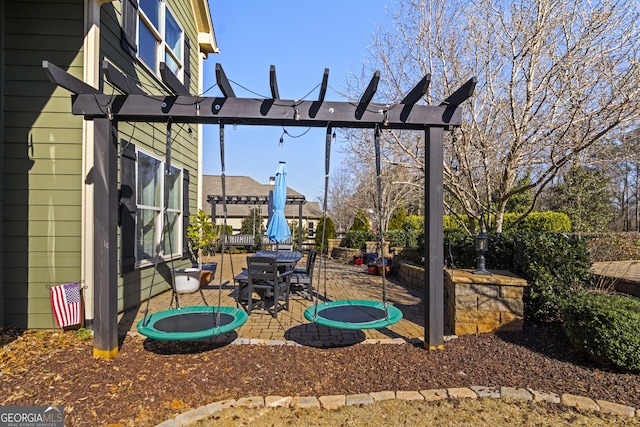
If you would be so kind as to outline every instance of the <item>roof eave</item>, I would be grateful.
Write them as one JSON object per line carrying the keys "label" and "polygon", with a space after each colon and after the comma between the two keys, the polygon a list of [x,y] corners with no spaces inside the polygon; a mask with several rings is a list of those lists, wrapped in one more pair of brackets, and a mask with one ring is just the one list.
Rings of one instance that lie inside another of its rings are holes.
{"label": "roof eave", "polygon": [[212,22],[209,5],[207,0],[191,0],[196,25],[198,33],[198,40],[200,51],[206,54],[213,53],[219,53],[219,49],[216,38]]}

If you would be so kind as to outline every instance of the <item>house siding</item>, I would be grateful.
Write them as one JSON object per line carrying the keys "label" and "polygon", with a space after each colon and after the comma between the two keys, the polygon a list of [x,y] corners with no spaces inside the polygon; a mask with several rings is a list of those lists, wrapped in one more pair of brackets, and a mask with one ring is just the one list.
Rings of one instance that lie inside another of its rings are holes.
{"label": "house siding", "polygon": [[[3,0],[0,4],[0,155],[3,180],[1,190],[3,199],[1,241],[0,319],[3,325],[14,325],[20,328],[51,328],[56,326],[51,313],[48,286],[82,280],[83,190],[90,186],[91,176],[83,176],[83,117],[71,115],[71,93],[50,82],[42,68],[42,61],[46,60],[82,80],[84,75],[85,0]],[[100,64],[106,59],[123,73],[140,81],[140,87],[149,94],[167,94],[167,88],[141,64],[126,53],[120,45],[121,1],[105,2],[100,8]],[[148,297],[154,276],[153,295],[170,289],[171,269],[186,266],[186,261],[179,259],[158,265],[159,274],[153,275],[153,265],[118,275],[118,311],[135,306]],[[160,157],[164,157],[166,124],[123,123],[119,124],[119,141],[126,140]],[[197,138],[197,126],[182,125],[173,124],[172,163],[189,170],[191,177],[197,176]],[[198,43],[191,2],[182,0],[169,0],[170,7],[190,40],[190,92],[196,94],[198,78]],[[195,213],[197,204],[197,180],[191,179],[188,193],[190,211]],[[118,93],[102,75],[99,89],[107,93]],[[93,286],[93,277],[86,277],[86,286]]]}
{"label": "house siding", "polygon": [[70,115],[69,93],[49,82],[42,68],[42,61],[46,59],[82,79],[84,8],[83,0],[36,1],[32,0],[6,0],[0,19],[2,46],[2,146],[3,203],[2,220],[2,284],[3,324],[32,328],[50,328],[55,326],[51,313],[48,286],[80,280],[81,191],[83,180],[81,173],[82,118]]}
{"label": "house siding", "polygon": [[[120,39],[122,18],[121,1],[103,5],[101,12],[101,32],[100,45],[103,58],[112,64],[124,74],[139,81],[139,86],[147,93],[155,95],[166,94],[167,89],[158,77],[152,74],[148,68],[130,56],[122,49]],[[122,274],[120,261],[122,236],[118,229],[118,240],[118,308],[119,312],[138,305],[149,297],[171,289],[171,269],[190,266],[186,260],[178,259],[159,264],[157,268],[158,272],[154,275],[154,266],[147,266]],[[156,124],[120,122],[118,126],[119,132],[119,142],[125,141],[164,159],[166,149],[166,124]],[[173,138],[171,160],[173,164],[188,170],[192,177],[197,175],[197,126],[191,125],[173,124],[172,129]],[[168,1],[171,10],[191,41],[190,66],[191,71],[190,92],[197,93],[197,74],[198,66],[197,35],[190,1]],[[197,181],[192,179],[189,186],[189,204],[191,212],[195,212],[197,204]],[[103,93],[120,93],[103,77]],[[191,126],[193,138],[188,132]]]}

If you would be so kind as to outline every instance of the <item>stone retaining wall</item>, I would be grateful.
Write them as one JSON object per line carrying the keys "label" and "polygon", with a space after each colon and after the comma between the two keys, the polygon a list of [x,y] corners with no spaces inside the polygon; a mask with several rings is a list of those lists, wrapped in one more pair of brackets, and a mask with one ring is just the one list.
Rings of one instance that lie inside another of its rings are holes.
{"label": "stone retaining wall", "polygon": [[[518,277],[507,271],[492,270],[490,275],[481,275],[473,274],[472,270],[454,269],[445,269],[444,305],[445,326],[451,334],[460,335],[488,332],[498,329],[505,330],[522,330],[524,305],[523,300],[524,288],[527,284],[526,280]],[[407,286],[418,289],[424,289],[424,267],[404,262],[400,264],[399,275],[400,280]]]}

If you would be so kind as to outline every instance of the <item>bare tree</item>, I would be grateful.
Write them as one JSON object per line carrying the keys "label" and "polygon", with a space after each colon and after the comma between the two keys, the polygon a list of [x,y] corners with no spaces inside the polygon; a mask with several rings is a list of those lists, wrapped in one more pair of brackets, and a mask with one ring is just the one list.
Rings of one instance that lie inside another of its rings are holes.
{"label": "bare tree", "polygon": [[337,232],[345,232],[349,227],[355,215],[357,209],[351,201],[357,184],[356,175],[349,167],[343,164],[337,170],[333,172],[330,182],[328,194],[328,207],[329,215],[334,222],[335,226]]}
{"label": "bare tree", "polygon": [[583,157],[583,162],[593,165],[607,174],[610,187],[614,195],[615,205],[619,218],[611,224],[613,230],[622,231],[640,231],[640,202],[639,198],[640,180],[640,131],[636,129],[615,139],[608,139],[603,143],[593,147],[589,150],[587,155]]}
{"label": "bare tree", "polygon": [[[478,78],[475,95],[464,105],[465,123],[445,140],[445,188],[450,211],[466,214],[480,222],[482,218],[492,228],[502,232],[503,216],[510,196],[529,190],[534,194],[530,211],[542,191],[566,165],[602,138],[623,131],[639,118],[639,9],[637,3],[623,0],[527,0],[516,2],[493,0],[458,1],[454,0],[403,0],[393,12],[395,24],[391,29],[380,28],[375,37],[370,60],[364,64],[362,76],[352,78],[348,93],[360,93],[375,68],[382,70],[378,99],[399,101],[423,75],[432,74],[432,83],[423,101],[437,105],[472,75]],[[387,161],[415,171],[424,171],[424,140],[410,132],[388,132]],[[516,186],[517,181],[526,175],[530,177],[527,186]],[[365,139],[352,136],[349,141],[364,143]],[[358,152],[373,154],[373,149]]]}
{"label": "bare tree", "polygon": [[359,207],[370,213],[371,224],[379,226],[383,231],[387,230],[389,221],[396,208],[400,206],[407,206],[420,196],[420,191],[422,187],[418,181],[422,180],[423,173],[416,171],[411,162],[405,162],[405,156],[390,147],[395,144],[394,134],[387,131],[382,131],[380,136],[381,150],[381,160],[380,169],[381,175],[380,208],[378,204],[377,169],[375,161],[375,152],[373,144],[374,133],[370,130],[352,130],[344,132],[351,148],[350,155],[346,160],[347,167],[354,174],[357,188],[351,199],[353,213],[352,218]]}

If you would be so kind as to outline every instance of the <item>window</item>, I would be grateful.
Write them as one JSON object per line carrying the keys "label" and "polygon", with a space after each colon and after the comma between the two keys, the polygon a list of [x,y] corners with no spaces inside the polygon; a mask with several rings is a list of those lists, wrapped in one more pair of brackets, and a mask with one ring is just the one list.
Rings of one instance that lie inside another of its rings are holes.
{"label": "window", "polygon": [[138,11],[137,37],[138,57],[157,75],[160,71],[160,62],[164,62],[179,80],[183,80],[184,76],[184,32],[165,2],[160,0],[140,0]]}
{"label": "window", "polygon": [[[169,173],[165,173],[165,162],[139,150],[137,154],[136,179],[136,247],[135,262],[139,263],[146,260],[153,260],[158,256],[163,259],[182,256],[182,233],[183,229],[182,194],[182,170],[173,166],[170,167]],[[167,208],[166,212],[162,212],[165,204]]]}

